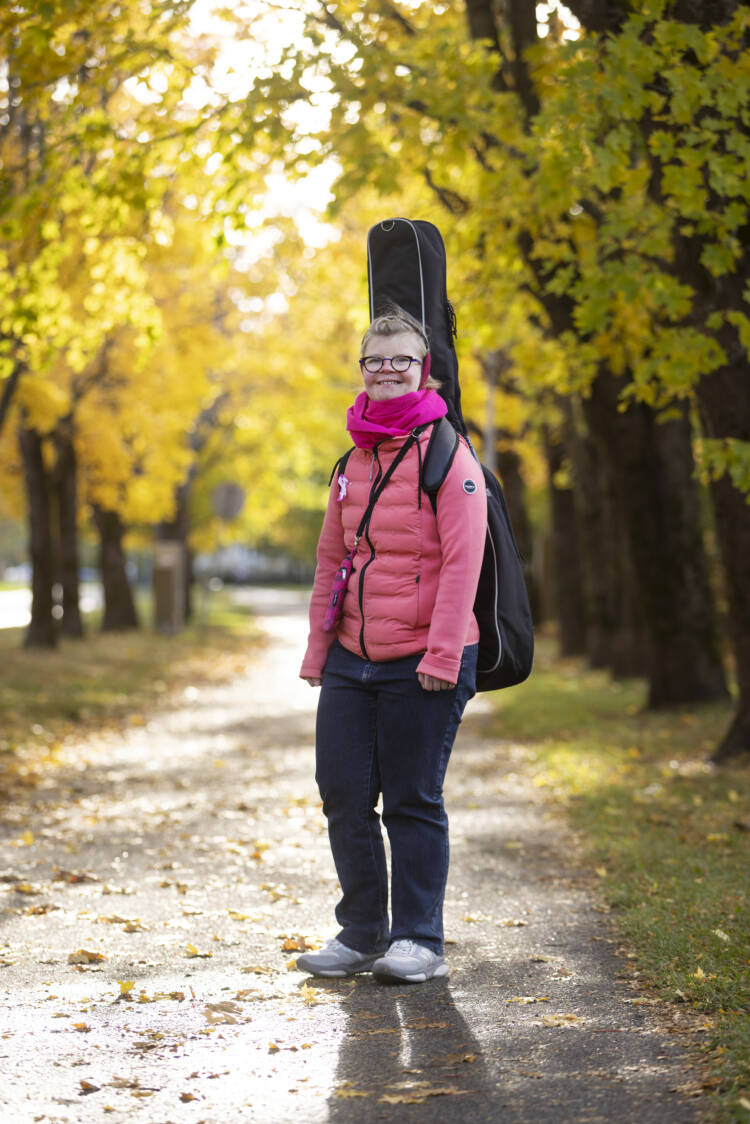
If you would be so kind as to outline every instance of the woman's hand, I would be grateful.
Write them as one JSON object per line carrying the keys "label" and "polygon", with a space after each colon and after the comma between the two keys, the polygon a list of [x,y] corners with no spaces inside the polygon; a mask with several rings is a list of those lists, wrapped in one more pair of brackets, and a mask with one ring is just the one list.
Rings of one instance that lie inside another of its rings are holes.
{"label": "woman's hand", "polygon": [[418,672],[417,674],[419,682],[423,689],[430,691],[436,691],[454,688],[455,683],[432,676],[424,673]]}
{"label": "woman's hand", "polygon": [[317,687],[322,685],[322,679],[319,677],[310,677],[304,676],[302,677],[311,687]]}

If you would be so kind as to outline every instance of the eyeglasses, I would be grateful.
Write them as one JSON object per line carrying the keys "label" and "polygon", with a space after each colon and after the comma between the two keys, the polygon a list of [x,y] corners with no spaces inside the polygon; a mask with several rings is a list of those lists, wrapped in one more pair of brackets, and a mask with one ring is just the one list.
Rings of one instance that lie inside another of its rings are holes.
{"label": "eyeglasses", "polygon": [[406,372],[412,363],[422,363],[422,359],[406,355],[399,355],[392,357],[376,356],[365,356],[359,360],[360,367],[369,373],[374,374],[380,372],[386,362],[390,363],[392,370],[401,373]]}

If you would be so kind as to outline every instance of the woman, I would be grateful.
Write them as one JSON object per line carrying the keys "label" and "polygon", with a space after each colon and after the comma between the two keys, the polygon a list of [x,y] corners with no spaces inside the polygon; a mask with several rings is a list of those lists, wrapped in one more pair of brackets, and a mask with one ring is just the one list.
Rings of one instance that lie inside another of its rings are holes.
{"label": "woman", "polygon": [[[371,324],[363,339],[360,366],[365,387],[347,413],[347,427],[355,446],[332,486],[317,553],[317,566],[310,607],[310,636],[300,675],[313,686],[322,685],[317,715],[316,774],[342,895],[335,912],[341,930],[323,949],[298,957],[297,967],[318,976],[341,977],[371,970],[381,982],[419,982],[449,974],[443,955],[442,910],[448,866],[448,823],[441,796],[444,773],[465,705],[475,692],[478,628],[472,610],[485,542],[486,494],[481,471],[465,442],[461,441],[434,508],[420,486],[420,471],[434,421],[446,414],[446,404],[429,383],[428,342],[418,322],[396,306]],[[335,629],[326,618],[332,586],[346,553],[354,550],[351,572]],[[382,792],[382,816],[391,847],[391,923],[388,919],[388,880],[385,853],[376,805]]]}

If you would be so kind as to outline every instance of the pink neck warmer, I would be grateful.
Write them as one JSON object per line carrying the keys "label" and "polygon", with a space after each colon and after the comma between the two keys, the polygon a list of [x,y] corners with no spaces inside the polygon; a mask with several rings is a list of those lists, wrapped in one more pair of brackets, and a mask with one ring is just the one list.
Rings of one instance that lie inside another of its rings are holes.
{"label": "pink neck warmer", "polygon": [[371,401],[363,390],[347,412],[347,429],[356,446],[362,448],[372,448],[381,441],[391,437],[404,436],[417,426],[424,425],[447,414],[447,405],[441,396],[433,389],[422,389],[385,401]]}

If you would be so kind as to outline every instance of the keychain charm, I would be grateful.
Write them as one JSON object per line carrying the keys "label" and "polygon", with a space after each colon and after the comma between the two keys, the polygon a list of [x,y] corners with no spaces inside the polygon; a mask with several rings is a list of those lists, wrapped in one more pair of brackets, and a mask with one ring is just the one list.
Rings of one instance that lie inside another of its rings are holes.
{"label": "keychain charm", "polygon": [[349,481],[345,474],[340,474],[337,479],[337,481],[339,488],[339,494],[336,501],[341,503],[346,496]]}

